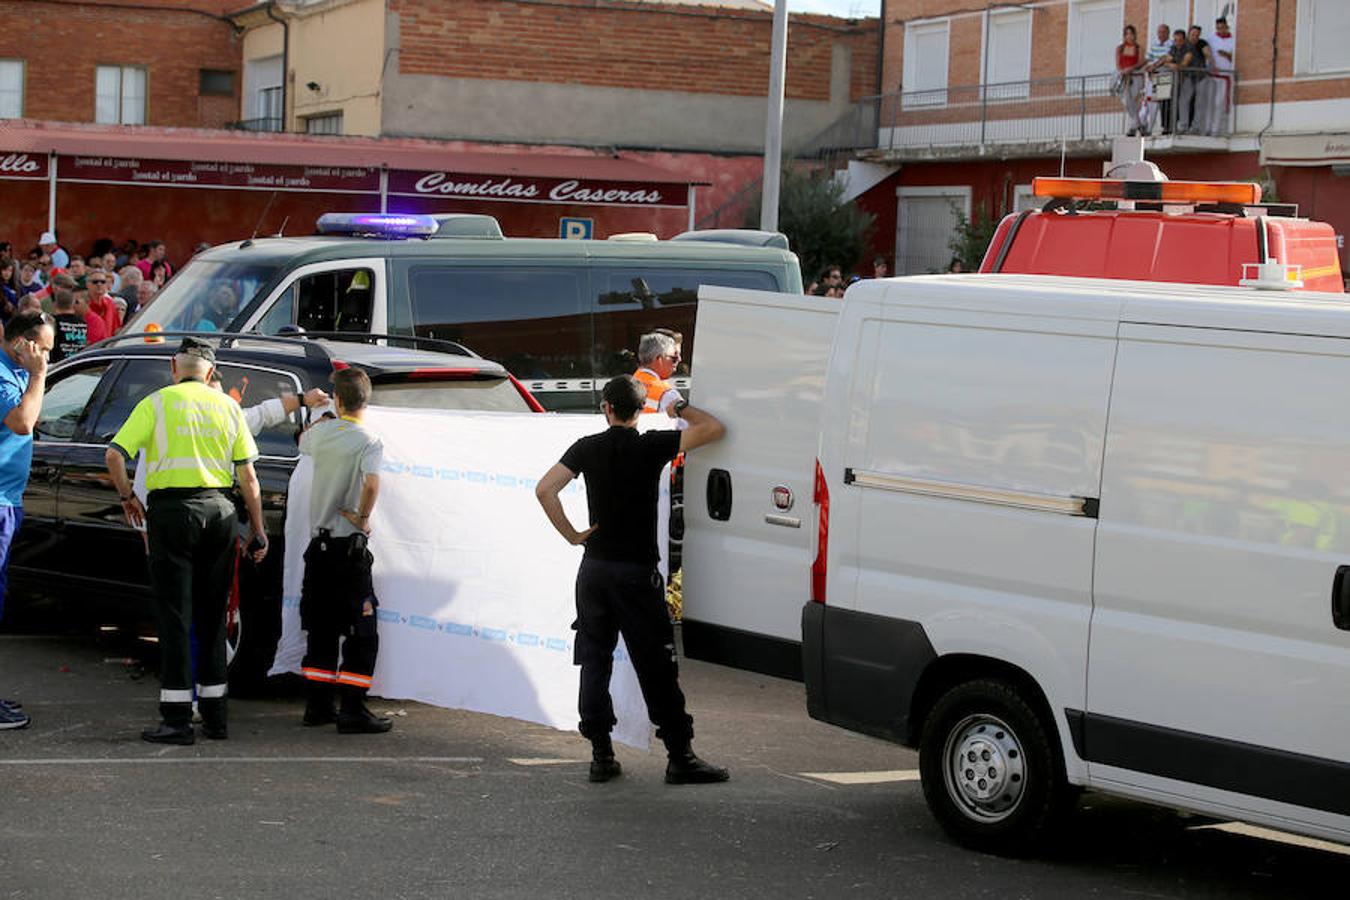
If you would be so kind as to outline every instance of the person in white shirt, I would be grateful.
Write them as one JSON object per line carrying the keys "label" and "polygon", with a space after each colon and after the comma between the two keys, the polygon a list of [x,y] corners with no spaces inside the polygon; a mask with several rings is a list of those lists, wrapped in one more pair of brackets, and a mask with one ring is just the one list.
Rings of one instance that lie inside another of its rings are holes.
{"label": "person in white shirt", "polygon": [[1171,44],[1171,29],[1166,23],[1161,23],[1155,31],[1156,40],[1149,45],[1146,58],[1146,98],[1142,123],[1146,134],[1155,132],[1160,116],[1164,132],[1171,132],[1170,115],[1172,99],[1174,92],[1174,74],[1164,65],[1170,58]]}
{"label": "person in white shirt", "polygon": [[1212,56],[1214,86],[1211,111],[1209,118],[1209,134],[1214,135],[1222,134],[1234,84],[1235,52],[1235,37],[1230,30],[1226,17],[1221,16],[1215,20],[1215,30],[1208,41]]}

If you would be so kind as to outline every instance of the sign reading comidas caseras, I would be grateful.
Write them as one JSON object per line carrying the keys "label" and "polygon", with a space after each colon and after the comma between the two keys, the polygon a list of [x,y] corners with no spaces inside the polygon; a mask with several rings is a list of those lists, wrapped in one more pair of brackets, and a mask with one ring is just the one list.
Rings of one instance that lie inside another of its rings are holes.
{"label": "sign reading comidas caseras", "polygon": [[652,207],[682,207],[687,200],[677,185],[661,183],[487,174],[467,174],[443,171],[420,171],[394,170],[389,172],[388,191],[393,196],[559,204]]}

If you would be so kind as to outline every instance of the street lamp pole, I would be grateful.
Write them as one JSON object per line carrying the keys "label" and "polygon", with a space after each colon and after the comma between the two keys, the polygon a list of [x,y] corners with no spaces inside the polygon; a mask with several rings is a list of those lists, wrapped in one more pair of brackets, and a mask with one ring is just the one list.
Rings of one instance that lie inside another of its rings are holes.
{"label": "street lamp pole", "polygon": [[782,160],[782,134],[785,82],[787,27],[787,0],[776,0],[773,19],[770,74],[764,156],[763,187],[760,224],[762,230],[777,232]]}

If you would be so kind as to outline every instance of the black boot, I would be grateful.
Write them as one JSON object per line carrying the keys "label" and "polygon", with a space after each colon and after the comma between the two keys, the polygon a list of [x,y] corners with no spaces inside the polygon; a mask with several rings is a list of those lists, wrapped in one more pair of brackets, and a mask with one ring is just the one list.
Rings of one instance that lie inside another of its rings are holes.
{"label": "black boot", "polygon": [[609,734],[592,739],[593,756],[589,771],[589,782],[598,783],[606,782],[622,774],[622,768],[619,762],[615,759],[612,743]]}
{"label": "black boot", "polygon": [[729,773],[727,769],[711,765],[695,755],[688,743],[682,746],[670,748],[668,755],[668,764],[665,776],[666,784],[703,784],[729,781]]}
{"label": "black boot", "polygon": [[141,734],[142,739],[148,742],[162,744],[191,745],[195,743],[195,733],[190,723],[185,725],[172,725],[163,721],[157,728],[144,730]]}
{"label": "black boot", "polygon": [[364,691],[354,691],[342,694],[341,707],[337,720],[337,729],[339,733],[348,734],[369,733],[383,733],[391,730],[392,724],[391,719],[375,716],[364,704]]}
{"label": "black boot", "polygon": [[199,705],[203,721],[202,734],[207,738],[215,740],[223,740],[228,738],[227,713],[227,702],[225,698],[201,699]]}
{"label": "black boot", "polygon": [[331,685],[311,681],[306,683],[306,706],[302,721],[303,725],[307,727],[316,727],[335,723],[338,719],[334,690]]}

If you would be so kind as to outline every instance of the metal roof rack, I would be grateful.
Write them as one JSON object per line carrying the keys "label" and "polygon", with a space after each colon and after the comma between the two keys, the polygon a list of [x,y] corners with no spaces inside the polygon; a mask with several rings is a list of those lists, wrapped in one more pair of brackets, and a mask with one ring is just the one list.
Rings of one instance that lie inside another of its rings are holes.
{"label": "metal roof rack", "polygon": [[87,349],[109,347],[136,342],[147,344],[164,343],[167,339],[189,337],[210,341],[215,339],[221,348],[230,348],[242,340],[270,343],[291,347],[300,347],[308,358],[331,361],[332,355],[321,345],[303,340],[303,335],[289,336],[275,336],[252,332],[150,331],[118,334],[91,345]]}
{"label": "metal roof rack", "polygon": [[420,336],[357,332],[299,331],[292,334],[270,335],[254,332],[151,331],[119,334],[94,344],[89,347],[110,347],[139,341],[146,344],[160,343],[169,338],[193,337],[198,339],[218,341],[220,348],[229,348],[241,341],[252,341],[301,348],[308,358],[331,361],[334,355],[315,340],[360,343],[374,343],[382,340],[394,345],[409,345],[414,349],[425,349],[474,358],[482,357],[458,342]]}
{"label": "metal roof rack", "polygon": [[357,332],[315,331],[296,332],[296,338],[314,338],[326,340],[366,343],[373,343],[382,340],[394,345],[410,345],[412,349],[426,349],[474,358],[481,358],[478,354],[458,342],[414,335]]}

